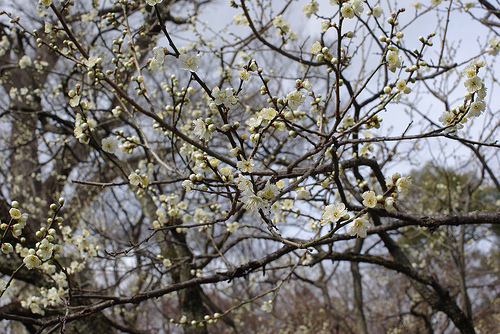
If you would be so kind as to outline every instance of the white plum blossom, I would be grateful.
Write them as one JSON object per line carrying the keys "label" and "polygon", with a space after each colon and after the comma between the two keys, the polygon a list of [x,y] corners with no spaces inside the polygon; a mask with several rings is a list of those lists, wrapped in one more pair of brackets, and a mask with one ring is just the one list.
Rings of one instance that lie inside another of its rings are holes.
{"label": "white plum blossom", "polygon": [[244,26],[244,27],[249,25],[248,20],[244,14],[245,13],[239,13],[234,16],[233,21],[234,21],[236,25]]}
{"label": "white plum blossom", "polygon": [[357,235],[358,237],[365,238],[367,235],[367,231],[371,226],[371,225],[366,215],[365,215],[355,219],[349,226],[350,226],[348,230],[348,234],[352,236]]}
{"label": "white plum blossom", "polygon": [[42,299],[42,303],[44,307],[51,306],[49,307],[54,307],[58,305],[62,300],[61,298],[61,294],[66,296],[66,292],[62,289],[58,289],[54,287],[53,287],[49,289],[48,290],[44,288],[41,289]]}
{"label": "white plum blossom", "polygon": [[313,54],[317,54],[321,52],[322,48],[322,46],[320,42],[318,41],[316,41],[311,48],[310,52]]}
{"label": "white plum blossom", "polygon": [[147,4],[151,6],[152,6],[162,3],[163,0],[146,0]]}
{"label": "white plum blossom", "polygon": [[395,72],[397,68],[401,68],[402,64],[402,58],[399,54],[397,49],[393,50],[391,50],[387,53],[386,58],[386,59],[388,63],[388,67],[391,72]]}
{"label": "white plum blossom", "polygon": [[285,21],[282,15],[277,15],[273,20],[273,25],[277,28],[278,28],[277,34],[279,34],[280,31],[286,34],[287,33],[290,31],[290,24]]}
{"label": "white plum blossom", "polygon": [[237,75],[241,80],[245,81],[249,81],[251,79],[251,75],[247,70],[243,69],[244,70],[240,70]]}
{"label": "white plum blossom", "polygon": [[312,85],[310,81],[308,80],[306,80],[302,82],[302,84],[303,88],[307,90],[308,92],[312,92]]}
{"label": "white plum blossom", "polygon": [[477,100],[471,103],[469,108],[469,112],[470,116],[476,117],[480,116],[483,111],[485,111],[485,103],[483,100],[479,99],[477,99]]}
{"label": "white plum blossom", "polygon": [[22,69],[24,69],[32,65],[32,62],[30,57],[26,55],[23,55],[19,61],[19,67]]}
{"label": "white plum blossom", "polygon": [[80,103],[81,96],[77,94],[76,94],[70,99],[69,104],[72,107],[77,107]]}
{"label": "white plum blossom", "polygon": [[219,170],[219,171],[221,175],[223,180],[229,182],[233,180],[232,169],[231,167],[224,167]]}
{"label": "white plum blossom", "polygon": [[181,54],[179,57],[180,64],[180,68],[184,70],[188,70],[192,72],[196,72],[200,63],[201,63],[201,54],[197,54],[197,55],[191,57],[186,54]]}
{"label": "white plum blossom", "polygon": [[241,172],[245,172],[250,173],[254,170],[255,164],[253,160],[254,159],[250,159],[246,160],[243,159],[237,162],[237,167]]}
{"label": "white plum blossom", "polygon": [[394,199],[393,197],[389,197],[385,199],[384,203],[384,207],[387,211],[391,212],[394,211]]}
{"label": "white plum blossom", "polygon": [[245,192],[242,197],[241,200],[245,205],[245,209],[249,211],[253,211],[258,210],[264,208],[267,202],[262,198],[261,197],[256,195],[252,192]]}
{"label": "white plum blossom", "polygon": [[14,224],[12,228],[12,235],[17,238],[21,235],[23,230],[23,226],[20,224]]}
{"label": "white plum blossom", "polygon": [[108,153],[114,153],[115,151],[118,147],[118,140],[113,136],[108,136],[110,137],[103,138],[101,142],[103,151],[107,152]]}
{"label": "white plum blossom", "polygon": [[299,187],[294,191],[296,192],[294,200],[305,200],[309,198],[310,196],[309,190],[308,190],[303,187]]}
{"label": "white plum blossom", "polygon": [[[34,254],[30,254],[24,258],[23,261],[23,262],[29,270],[38,268],[42,263],[40,259]],[[33,248],[30,252],[32,251],[34,252]]]}
{"label": "white plum blossom", "polygon": [[296,110],[305,100],[306,98],[306,94],[295,89],[288,94],[286,98],[288,105],[292,110]]}
{"label": "white plum blossom", "polygon": [[308,18],[312,17],[310,16],[317,13],[319,9],[319,5],[315,0],[311,0],[310,2],[305,5],[302,9],[302,11],[306,14],[307,18]]}
{"label": "white plum blossom", "polygon": [[477,76],[473,76],[465,81],[464,84],[464,85],[469,93],[473,93],[481,89],[483,85],[481,78]]}
{"label": "white plum blossom", "polygon": [[37,256],[43,261],[45,261],[51,258],[54,247],[55,246],[51,243],[45,238],[38,245],[38,249],[36,253]]}
{"label": "white plum blossom", "polygon": [[265,199],[270,200],[274,199],[275,197],[279,192],[279,191],[276,185],[270,183],[270,180],[268,180],[263,190],[259,191],[257,195]]}
{"label": "white plum blossom", "polygon": [[404,92],[407,87],[406,82],[404,79],[400,79],[396,82],[396,86],[395,86],[397,91],[400,92]]}
{"label": "white plum blossom", "polygon": [[476,66],[475,66],[471,64],[464,69],[462,73],[468,77],[468,78],[472,78],[476,76],[477,74],[477,70]]}
{"label": "white plum blossom", "polygon": [[360,15],[362,14],[364,9],[363,8],[363,0],[350,0],[350,1],[352,4],[354,12],[358,15]]}
{"label": "white plum blossom", "polygon": [[378,18],[382,15],[383,11],[381,7],[377,5],[377,6],[374,7],[372,12],[373,16],[377,17]]}
{"label": "white plum blossom", "polygon": [[154,47],[152,52],[154,57],[150,59],[149,69],[152,70],[159,70],[165,59],[165,53],[164,48],[160,46],[155,46],[157,47]]}
{"label": "white plum blossom", "polygon": [[93,57],[89,57],[86,61],[85,59],[84,63],[87,67],[92,68],[101,63],[102,61],[102,59],[98,57],[92,56]]}
{"label": "white plum blossom", "polygon": [[21,212],[16,208],[11,208],[9,211],[9,213],[12,219],[17,220],[21,218]]}
{"label": "white plum blossom", "polygon": [[252,117],[248,119],[245,123],[251,128],[251,131],[253,131],[259,126],[260,126],[263,120],[264,119],[260,116],[258,117]]}
{"label": "white plum blossom", "polygon": [[39,0],[39,4],[43,6],[48,7],[52,4],[52,0]]}
{"label": "white plum blossom", "polygon": [[165,53],[164,48],[160,46],[155,46],[152,51],[154,58],[156,58],[160,63],[164,63],[163,62],[165,58]]}
{"label": "white plum blossom", "polygon": [[370,143],[365,143],[360,147],[359,148],[359,153],[358,151],[359,156],[364,157],[368,157],[371,151],[372,153],[373,149],[373,145]]}
{"label": "white plum blossom", "polygon": [[494,37],[490,39],[489,42],[491,46],[486,49],[486,52],[490,55],[497,56],[500,50],[500,40]]}
{"label": "white plum blossom", "polygon": [[276,117],[277,115],[277,111],[273,108],[263,108],[260,112],[260,116],[264,119],[269,121]]}
{"label": "white plum blossom", "polygon": [[326,32],[331,26],[331,23],[327,20],[322,20],[321,23],[321,30],[322,32]]}
{"label": "white plum blossom", "polygon": [[422,9],[422,3],[418,1],[416,1],[410,4],[410,6],[412,6],[417,10]]}
{"label": "white plum blossom", "polygon": [[201,118],[193,121],[194,129],[193,131],[196,136],[201,139],[206,140],[210,140],[212,136],[212,132],[209,131],[208,126]]}
{"label": "white plum blossom", "polygon": [[445,129],[446,133],[455,133],[460,129],[464,127],[463,123],[465,123],[470,117],[479,117],[484,110],[485,112],[486,106],[484,99],[486,96],[486,88],[481,78],[477,76],[479,69],[487,64],[484,60],[474,59],[471,65],[467,66],[461,73],[467,77],[464,84],[467,90],[465,97],[465,102],[450,111],[446,111],[439,117],[439,121],[448,127]]}
{"label": "white plum blossom", "polygon": [[341,13],[342,17],[351,19],[352,18],[356,15],[361,15],[363,11],[363,1],[361,0],[350,0],[343,3],[341,9]]}
{"label": "white plum blossom", "polygon": [[10,47],[11,45],[7,37],[7,36],[3,35],[0,41],[0,56],[2,56],[6,54],[6,52],[10,50]]}
{"label": "white plum blossom", "polygon": [[328,223],[336,222],[348,214],[348,212],[344,204],[340,202],[335,202],[335,203],[327,205],[324,210],[321,220],[321,224],[324,225]]}
{"label": "white plum blossom", "polygon": [[135,186],[139,186],[142,182],[142,178],[136,172],[132,172],[129,176],[129,181],[131,185]]}
{"label": "white plum blossom", "polygon": [[250,192],[252,192],[252,187],[253,187],[250,179],[245,176],[240,174],[236,180],[237,185],[239,190],[243,193]]}
{"label": "white plum blossom", "polygon": [[353,4],[350,2],[352,1],[347,1],[343,3],[341,9],[341,13],[342,17],[351,19],[352,18],[354,17],[354,11]]}
{"label": "white plum blossom", "polygon": [[486,96],[487,89],[484,85],[484,83],[482,87],[482,88],[476,92],[478,98],[480,99],[484,99]]}
{"label": "white plum blossom", "polygon": [[212,91],[212,96],[214,97],[214,101],[216,105],[224,105],[228,108],[232,108],[233,107],[237,104],[238,100],[234,94],[234,90],[229,88],[228,88],[223,91],[220,90],[219,87],[214,87]]}
{"label": "white plum blossom", "polygon": [[3,243],[1,246],[1,252],[5,254],[8,254],[14,251],[14,249],[12,245],[13,244],[7,243]]}
{"label": "white plum blossom", "polygon": [[89,124],[84,120],[80,114],[76,114],[75,120],[74,135],[79,141],[79,142],[84,144],[88,144],[90,140],[90,137],[88,136]]}
{"label": "white plum blossom", "polygon": [[363,193],[362,198],[363,196],[363,200],[362,204],[366,206],[366,207],[373,208],[377,205],[377,199],[376,195],[374,191],[367,191]]}
{"label": "white plum blossom", "polygon": [[265,312],[269,313],[271,312],[273,307],[272,305],[273,301],[271,300],[264,302],[261,307],[261,310]]}
{"label": "white plum blossom", "polygon": [[403,177],[399,178],[396,182],[396,185],[398,193],[399,194],[404,197],[404,196],[408,194],[409,190],[413,187],[411,176],[407,176],[409,177]]}
{"label": "white plum blossom", "polygon": [[52,23],[48,22],[45,22],[44,25],[44,32],[47,34],[51,33],[53,28],[53,27]]}
{"label": "white plum blossom", "polygon": [[22,307],[27,309],[29,308],[32,313],[42,315],[42,317],[45,313],[45,311],[41,308],[39,304],[41,303],[40,297],[36,296],[31,296],[25,301],[21,301],[21,305]]}
{"label": "white plum blossom", "polygon": [[226,224],[226,228],[228,233],[233,233],[237,231],[240,226],[241,225],[237,222],[229,222],[227,223]]}

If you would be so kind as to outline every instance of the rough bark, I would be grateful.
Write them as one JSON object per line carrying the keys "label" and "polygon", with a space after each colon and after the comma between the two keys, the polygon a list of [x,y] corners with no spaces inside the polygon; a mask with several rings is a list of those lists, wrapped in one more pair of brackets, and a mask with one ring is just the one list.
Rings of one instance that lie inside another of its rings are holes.
{"label": "rough bark", "polygon": [[[350,264],[353,281],[354,305],[354,312],[356,320],[356,324],[357,328],[359,334],[366,334],[368,333],[366,321],[363,310],[363,302],[362,283],[362,279],[359,268],[359,262],[351,261]],[[360,253],[363,243],[363,239],[357,239],[354,251],[354,253]]]}

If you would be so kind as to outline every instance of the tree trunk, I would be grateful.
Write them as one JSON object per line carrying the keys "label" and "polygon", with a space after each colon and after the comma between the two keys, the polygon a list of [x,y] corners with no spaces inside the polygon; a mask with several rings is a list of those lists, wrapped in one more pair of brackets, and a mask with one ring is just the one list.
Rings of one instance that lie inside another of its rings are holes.
{"label": "tree trunk", "polygon": [[[366,334],[368,333],[366,321],[363,310],[362,280],[362,278],[359,269],[359,262],[351,261],[350,263],[351,271],[353,279],[354,299],[354,311],[358,333],[359,334]],[[355,247],[354,252],[355,253],[359,254],[361,250],[363,243],[364,239],[357,239]]]}

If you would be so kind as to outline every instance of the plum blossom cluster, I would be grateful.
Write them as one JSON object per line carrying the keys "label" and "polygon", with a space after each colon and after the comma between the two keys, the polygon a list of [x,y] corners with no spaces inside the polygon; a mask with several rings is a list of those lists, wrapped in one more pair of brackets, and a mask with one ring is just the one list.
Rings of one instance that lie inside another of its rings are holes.
{"label": "plum blossom cluster", "polygon": [[[39,295],[33,295],[20,303],[22,307],[28,309],[34,314],[45,315],[45,309],[59,307],[63,306],[64,302],[63,298],[68,296],[68,287],[67,274],[74,274],[83,270],[87,259],[96,256],[100,246],[97,246],[90,242],[89,238],[90,234],[88,230],[83,230],[81,234],[74,235],[71,227],[62,225],[63,219],[60,217],[55,217],[63,238],[64,244],[52,244],[56,237],[55,229],[51,228],[50,229],[42,228],[36,233],[38,237],[45,235],[41,242],[37,243],[36,250],[23,247],[20,243],[16,244],[16,252],[24,259],[23,263],[29,269],[38,269],[49,275],[55,284],[55,286],[49,288],[45,287],[40,288]],[[53,257],[59,259],[59,254],[53,252],[60,252],[63,246],[68,246],[66,254],[68,258],[73,259],[64,271],[57,271],[57,267],[51,260]],[[64,203],[64,199],[61,198],[59,203]],[[50,218],[47,222],[51,222]]]}
{"label": "plum blossom cluster", "polygon": [[385,181],[388,191],[383,195],[377,195],[373,190],[365,191],[362,195],[363,200],[362,203],[365,207],[370,208],[375,208],[379,203],[388,211],[393,211],[394,209],[393,205],[396,199],[405,197],[413,186],[411,177],[402,177],[400,173],[396,173],[391,176],[386,177]]}
{"label": "plum blossom cluster", "polygon": [[43,6],[48,7],[52,4],[52,0],[39,0],[39,4]]}
{"label": "plum blossom cluster", "polygon": [[249,118],[246,122],[246,123],[250,128],[250,132],[255,132],[258,127],[262,125],[263,126],[267,126],[271,121],[275,119],[278,114],[278,113],[274,108],[269,107],[265,108],[264,108],[258,113],[253,117]]}
{"label": "plum blossom cluster", "polygon": [[214,313],[213,316],[207,315],[204,316],[203,320],[193,320],[189,321],[186,315],[182,315],[178,321],[176,319],[172,318],[170,319],[170,323],[172,323],[176,325],[177,326],[181,325],[184,326],[197,326],[202,327],[207,325],[205,324],[213,324],[218,322],[218,318],[219,318],[223,315],[219,313]]}
{"label": "plum blossom cluster", "polygon": [[9,40],[6,35],[2,36],[2,37],[0,41],[0,56],[2,56],[6,54],[6,52],[10,50],[10,47],[11,45]]}
{"label": "plum blossom cluster", "polygon": [[214,103],[217,105],[223,105],[227,108],[230,109],[235,107],[238,101],[237,97],[235,95],[234,89],[230,88],[226,88],[225,90],[221,91],[218,87],[214,87],[212,90],[212,95],[214,99]]}
{"label": "plum blossom cluster", "polygon": [[162,46],[157,46],[153,48],[152,52],[153,54],[153,58],[150,58],[148,62],[149,64],[149,70],[153,70],[156,71],[160,69],[163,64],[165,60],[165,50]]}
{"label": "plum blossom cluster", "polygon": [[21,306],[26,309],[28,309],[34,314],[45,315],[45,308],[54,308],[60,306],[64,303],[62,298],[68,295],[68,290],[61,287],[58,288],[54,287],[48,288],[42,287],[40,290],[41,296],[31,296],[26,300],[21,300]]}
{"label": "plum blossom cluster", "polygon": [[[50,205],[53,216],[47,219],[47,227],[42,226],[34,235],[41,240],[32,248],[24,247],[25,238],[21,236],[23,228],[26,224],[28,217],[27,213],[21,213],[18,201],[13,201],[9,212],[11,218],[9,224],[1,224],[1,228],[5,231],[1,238],[3,240],[7,232],[11,230],[12,235],[20,241],[15,246],[15,251],[23,260],[21,264],[29,270],[38,269],[50,276],[55,284],[53,287],[41,287],[39,291],[39,295],[32,295],[25,300],[21,300],[21,306],[30,310],[33,314],[45,315],[45,308],[51,308],[62,306],[63,300],[62,298],[68,296],[68,285],[66,273],[70,274],[83,269],[83,261],[72,261],[70,266],[63,271],[57,273],[57,268],[52,259],[59,259],[59,253],[63,247],[56,242],[57,237],[56,230],[51,226],[55,223],[58,224],[63,236],[63,241],[68,244],[76,244],[78,250],[84,250],[94,257],[99,247],[92,247],[84,241],[83,237],[77,240],[70,237],[71,231],[71,227],[62,225],[63,219],[56,215],[66,200],[61,197],[58,202]],[[13,252],[14,248],[10,243],[2,242],[1,250],[5,254]],[[12,278],[7,284],[1,280],[0,284],[0,296],[12,282]],[[79,256],[70,256],[69,258],[75,259]],[[94,252],[88,252],[93,248]]]}
{"label": "plum blossom cluster", "polygon": [[486,93],[486,88],[481,78],[477,75],[480,69],[486,65],[484,61],[475,59],[463,72],[467,79],[465,80],[464,85],[467,91],[465,94],[465,102],[457,107],[449,111],[445,111],[439,118],[439,120],[446,128],[446,132],[451,133],[456,133],[456,131],[462,128],[464,123],[469,119],[473,117],[478,117],[485,111],[486,105],[485,101]]}
{"label": "plum blossom cluster", "polygon": [[81,114],[76,114],[75,120],[74,133],[75,138],[78,139],[79,142],[83,144],[88,144],[90,140],[90,134],[89,136],[90,127],[89,123],[82,118]]}
{"label": "plum blossom cluster", "polygon": [[277,15],[273,20],[273,25],[277,28],[276,35],[281,35],[283,38],[288,37],[288,39],[292,40],[292,41],[296,39],[297,35],[296,33],[292,31],[289,23],[285,21],[283,15]]}
{"label": "plum blossom cluster", "polygon": [[26,55],[23,55],[20,59],[18,64],[19,64],[20,69],[26,69],[26,68],[31,66],[32,64],[32,62],[30,57]]}
{"label": "plum blossom cluster", "polygon": [[[311,53],[316,55],[316,59],[319,63],[320,62],[326,61],[332,63],[330,64],[335,65],[338,63],[338,59],[333,56],[328,47],[324,46],[322,46],[321,42],[317,41],[316,41],[311,48]],[[343,65],[347,65],[348,58],[346,57],[341,59],[341,61],[344,61]],[[346,55],[342,54],[342,58]]]}
{"label": "plum blossom cluster", "polygon": [[350,0],[342,3],[341,9],[340,12],[342,16],[342,17],[350,19],[354,18],[355,15],[361,15],[363,12],[363,1],[361,0]]}
{"label": "plum blossom cluster", "polygon": [[388,51],[386,55],[387,64],[388,68],[391,72],[395,72],[396,70],[397,69],[402,67],[402,58],[399,54],[399,49],[393,45],[389,45],[391,46],[388,46]]}
{"label": "plum blossom cluster", "polygon": [[131,154],[135,151],[133,150],[138,147],[140,143],[140,139],[139,137],[135,135],[127,137],[124,137],[123,133],[118,133],[121,138],[121,143],[119,146],[120,151],[123,153],[127,153]]}
{"label": "plum blossom cluster", "polygon": [[317,1],[313,0],[310,1],[310,2],[305,5],[302,9],[302,11],[306,14],[307,18],[308,18],[312,17],[310,16],[317,13],[319,9],[319,5]]}
{"label": "plum blossom cluster", "polygon": [[[328,205],[324,208],[320,224],[323,225],[340,222],[350,219],[350,216],[346,208],[344,203],[339,202],[335,202]],[[367,234],[367,230],[371,227],[369,220],[368,215],[365,214],[354,218],[354,219],[349,225],[348,233],[352,236],[357,236],[363,238],[365,238]],[[363,196],[364,200],[363,202],[374,206],[377,202],[374,192],[366,192]]]}
{"label": "plum blossom cluster", "polygon": [[140,170],[136,170],[132,172],[131,172],[129,176],[128,175],[129,183],[133,186],[137,186],[143,188],[147,187],[150,183],[150,179],[147,173],[140,173]]}
{"label": "plum blossom cluster", "polygon": [[[155,200],[160,200],[160,206],[163,207],[156,210],[157,219],[152,222],[153,228],[159,228],[165,226],[169,220],[169,218],[181,218],[181,222],[190,222],[196,219],[185,213],[188,207],[186,202],[182,201],[179,195],[173,193],[168,196],[163,194],[158,197],[154,197]],[[198,207],[194,216],[197,218],[204,217],[208,219],[212,218],[210,214],[205,214],[203,215],[198,213],[200,210],[204,213],[206,212]],[[179,227],[175,230],[179,233],[185,233],[187,229]],[[205,222],[200,219],[197,219],[196,223],[201,224]]]}
{"label": "plum blossom cluster", "polygon": [[394,210],[393,206],[396,199],[399,198],[404,198],[409,192],[409,190],[413,188],[413,184],[411,176],[402,177],[400,173],[395,173],[390,177],[386,177],[385,181],[388,192],[387,196],[383,197],[382,195],[377,196],[377,201],[383,204],[384,208],[388,211],[392,211]]}
{"label": "plum blossom cluster", "polygon": [[500,52],[500,40],[498,40],[498,39],[494,37],[489,40],[490,47],[487,48],[486,51],[489,54],[495,56]]}
{"label": "plum blossom cluster", "polygon": [[253,187],[252,181],[247,177],[243,175],[239,175],[236,181],[237,186],[241,194],[241,200],[245,205],[246,210],[253,211],[265,208],[269,201],[275,198],[279,191],[278,187],[275,184],[271,184],[269,180],[266,183],[264,188],[260,190],[255,194]]}
{"label": "plum blossom cluster", "polygon": [[307,96],[305,93],[300,91],[296,89],[295,89],[288,93],[286,98],[287,104],[290,109],[294,110],[298,109],[299,106],[303,104]]}
{"label": "plum blossom cluster", "polygon": [[243,27],[248,26],[249,23],[248,20],[244,14],[245,13],[239,13],[234,16],[233,20],[236,25],[243,26]]}

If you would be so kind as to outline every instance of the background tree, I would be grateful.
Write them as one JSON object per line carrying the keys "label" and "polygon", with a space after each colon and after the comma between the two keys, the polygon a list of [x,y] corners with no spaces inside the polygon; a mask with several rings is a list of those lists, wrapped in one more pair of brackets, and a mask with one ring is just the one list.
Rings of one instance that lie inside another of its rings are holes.
{"label": "background tree", "polygon": [[[488,2],[473,3],[432,1],[429,6],[416,2],[406,10],[393,3],[359,0],[319,2],[233,1],[226,3],[199,1],[45,1],[2,5],[0,64],[2,92],[1,243],[0,271],[3,275],[0,316],[9,332],[204,333],[210,332],[357,333],[437,332],[456,331],[463,333],[498,330],[498,267],[495,228],[500,222],[498,210],[498,127],[495,62],[500,46],[495,6]],[[462,33],[452,33],[465,22],[478,25]],[[209,16],[214,7],[220,15]]]}

